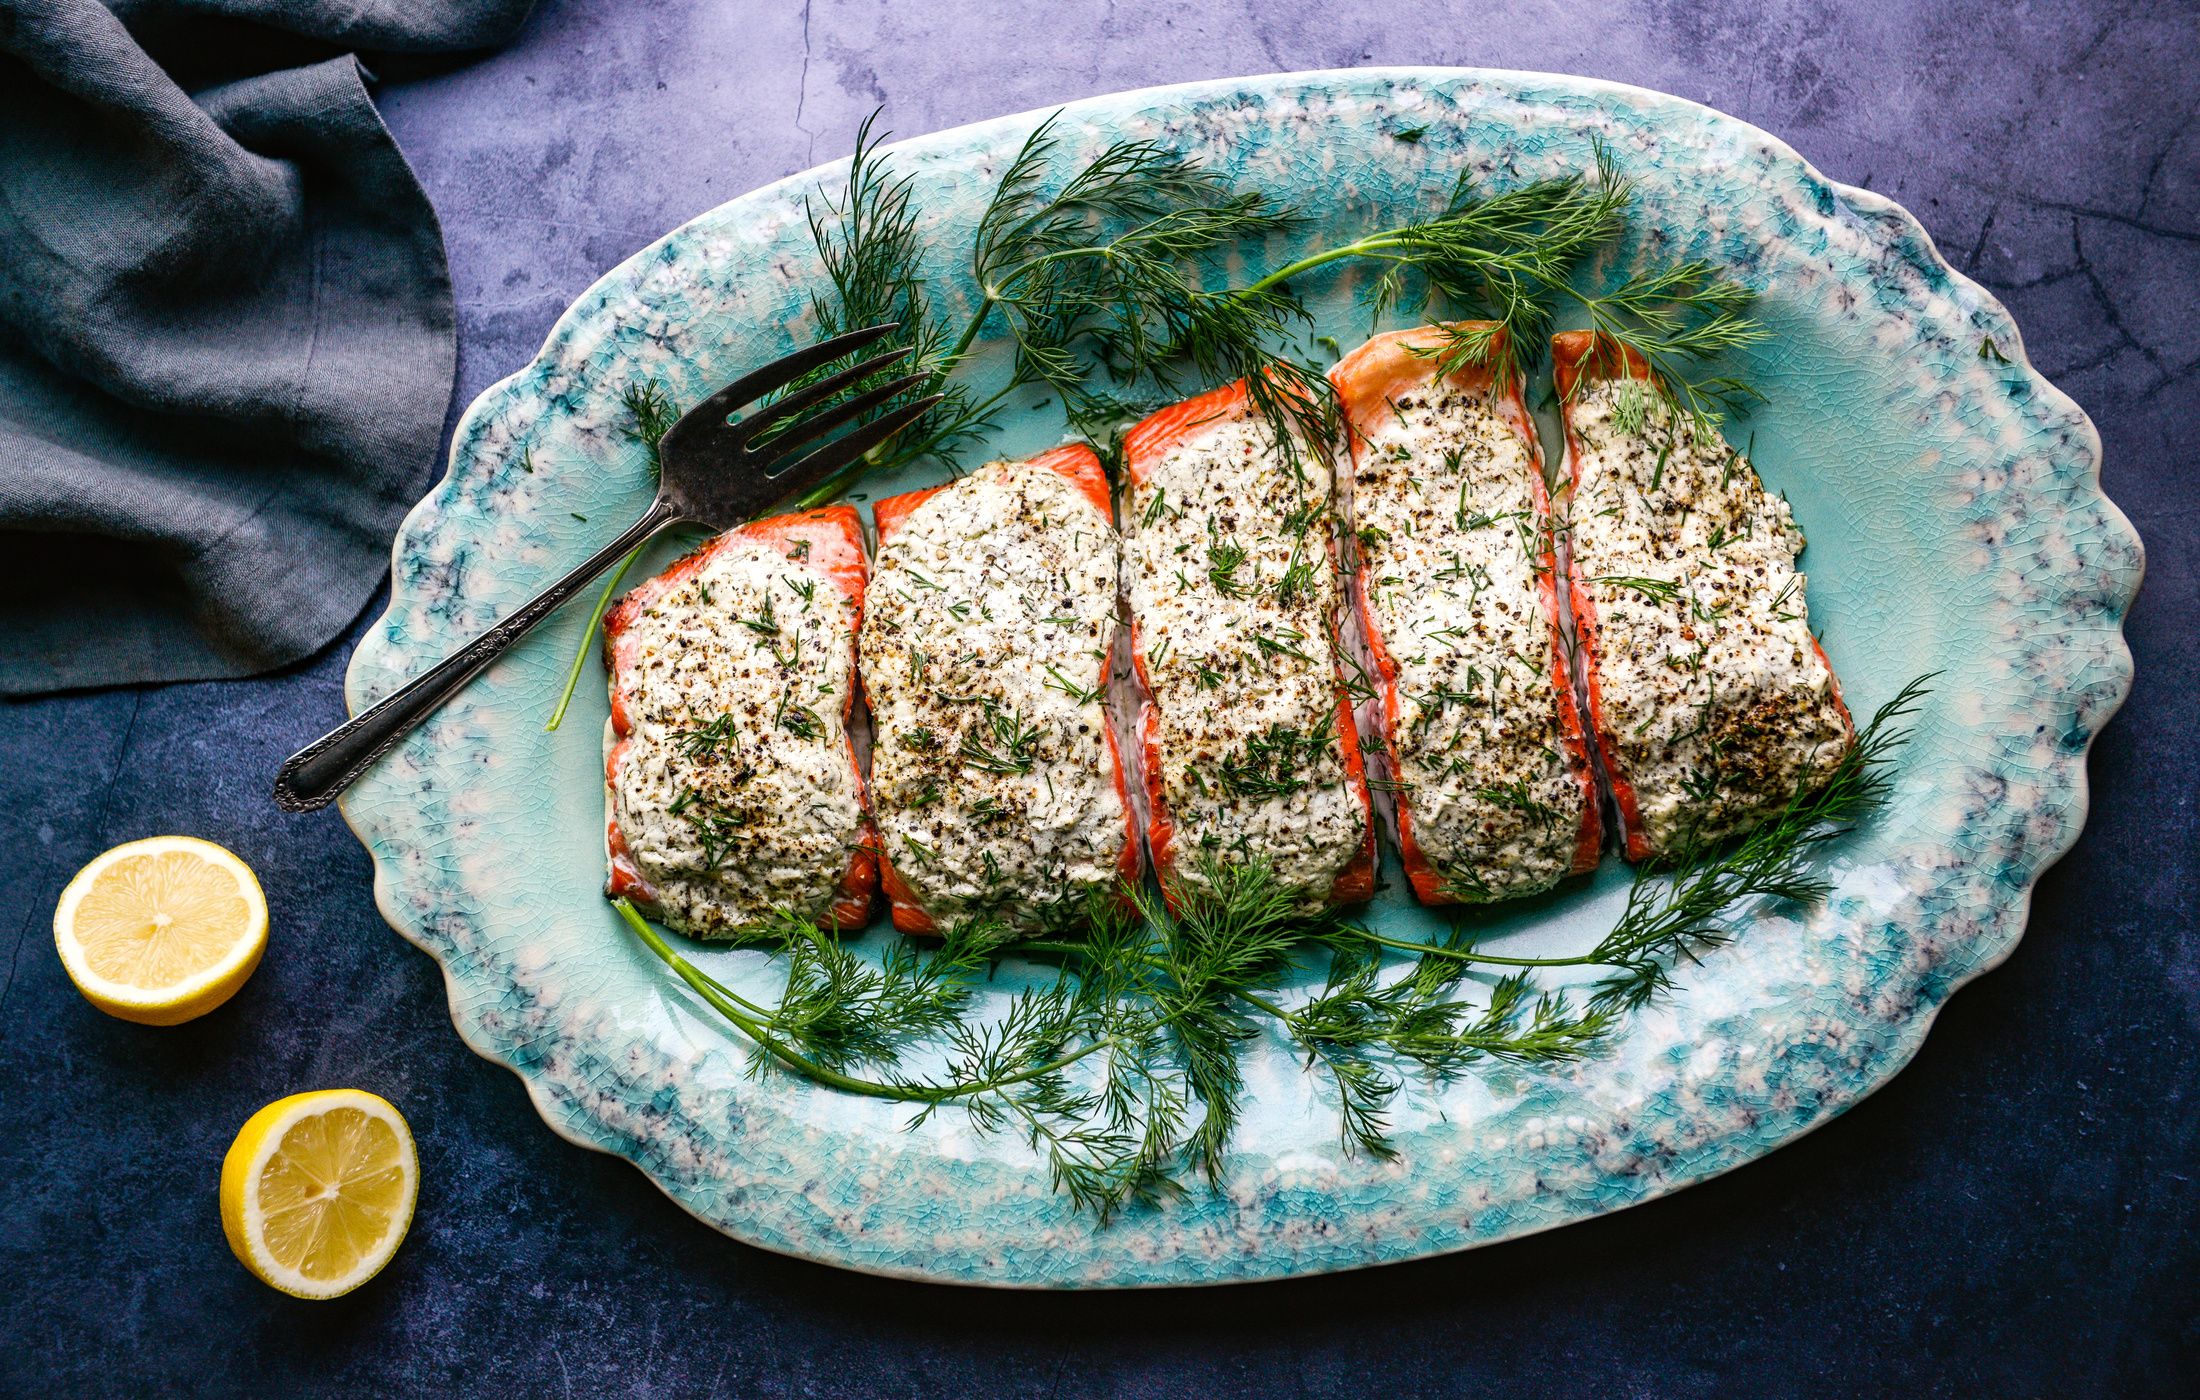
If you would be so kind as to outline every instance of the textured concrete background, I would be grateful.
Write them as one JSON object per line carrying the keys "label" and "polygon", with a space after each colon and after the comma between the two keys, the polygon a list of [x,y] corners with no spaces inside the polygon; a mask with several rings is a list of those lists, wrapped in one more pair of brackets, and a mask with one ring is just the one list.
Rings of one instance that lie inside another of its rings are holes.
{"label": "textured concrete background", "polygon": [[[283,678],[78,696],[0,709],[0,934],[12,939],[0,1028],[0,1392],[73,1394],[380,1392],[703,1395],[1366,1395],[2189,1394],[2200,1345],[2193,1063],[2200,1062],[2195,596],[2200,267],[2200,15],[2191,4],[2024,6],[2001,0],[1884,0],[1867,10],[1752,0],[1647,5],[1334,1],[672,4],[546,4],[509,52],[383,91],[389,120],[444,216],[461,310],[461,403],[530,357],[557,313],[598,274],[672,225],[735,193],[847,151],[858,118],[878,103],[903,134],[1095,93],[1206,76],[1377,63],[1459,63],[1574,71],[1672,90],[1766,126],[1829,173],[1905,201],[1957,263],[2009,302],[2037,364],[2092,412],[2107,443],[2106,485],[2146,535],[2153,571],[2131,629],[2138,689],[2094,751],[2095,813],[2082,843],[2040,886],[2030,933],[2007,966],[1955,998],[1918,1061],[1878,1096],[1799,1144],[1727,1178],[1623,1215],[1458,1258],[1288,1285],[1165,1296],[1026,1297],[883,1283],[755,1253],[692,1223],[630,1167],[556,1140],[509,1075],[466,1052],[448,1027],[438,973],[378,920],[362,852],[334,815],[282,819],[263,797],[279,758],[335,720],[346,646]],[[213,1205],[218,1158],[243,1117],[280,1093],[345,1082],[379,1090],[404,1107],[421,1139],[425,1180],[412,1238],[380,1281],[338,1304],[293,1304],[254,1284],[227,1256]],[[163,1033],[106,1021],[69,990],[47,941],[52,900],[70,873],[107,844],[168,829],[229,843],[261,870],[276,916],[267,963],[228,1009]]]}

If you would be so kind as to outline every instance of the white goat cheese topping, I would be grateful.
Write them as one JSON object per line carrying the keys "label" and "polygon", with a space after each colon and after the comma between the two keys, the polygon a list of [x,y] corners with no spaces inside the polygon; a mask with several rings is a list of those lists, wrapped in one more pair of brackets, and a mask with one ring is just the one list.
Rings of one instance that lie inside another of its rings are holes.
{"label": "white goat cheese topping", "polygon": [[926,911],[945,927],[976,915],[996,915],[1021,926],[1043,921],[1050,906],[1081,901],[1087,889],[1114,884],[1129,833],[1107,740],[1106,671],[1117,623],[1117,537],[1112,525],[1068,479],[1042,464],[996,461],[936,493],[899,521],[879,546],[861,643],[863,673],[874,724],[872,790],[884,854]]}
{"label": "white goat cheese topping", "polygon": [[655,600],[631,625],[634,661],[620,677],[631,730],[610,782],[614,815],[638,870],[657,892],[666,924],[697,936],[729,936],[779,910],[826,918],[864,830],[859,784],[842,716],[854,682],[853,607],[831,578],[761,542],[737,541],[717,549],[702,568]]}
{"label": "white goat cheese topping", "polygon": [[1803,575],[1794,568],[1805,541],[1784,499],[1767,493],[1751,464],[1715,434],[1700,437],[1688,418],[1638,381],[1583,383],[1568,407],[1579,473],[1569,513],[1572,559],[1595,610],[1598,693],[1607,743],[1617,748],[1615,781],[1633,785],[1643,830],[1656,851],[1733,835],[1785,804],[1800,786],[1815,787],[1828,777],[1852,741],[1829,670],[1810,633]]}
{"label": "white goat cheese topping", "polygon": [[1471,901],[1511,898],[1549,888],[1567,874],[1574,860],[1586,801],[1577,758],[1565,746],[1555,640],[1542,591],[1549,530],[1537,509],[1533,475],[1542,470],[1519,435],[1485,397],[1446,383],[1395,395],[1390,411],[1367,423],[1353,466],[1352,501],[1365,592],[1376,638],[1396,669],[1396,792],[1414,841],[1453,897]]}
{"label": "white goat cheese topping", "polygon": [[1173,876],[1197,883],[1201,858],[1259,860],[1310,906],[1322,904],[1340,873],[1363,848],[1367,824],[1361,797],[1348,781],[1341,753],[1335,631],[1339,592],[1331,549],[1333,475],[1316,453],[1302,450],[1294,467],[1258,419],[1236,417],[1219,420],[1170,448],[1129,491],[1125,510],[1124,572],[1138,646],[1158,723],[1158,763],[1162,804],[1173,827]]}

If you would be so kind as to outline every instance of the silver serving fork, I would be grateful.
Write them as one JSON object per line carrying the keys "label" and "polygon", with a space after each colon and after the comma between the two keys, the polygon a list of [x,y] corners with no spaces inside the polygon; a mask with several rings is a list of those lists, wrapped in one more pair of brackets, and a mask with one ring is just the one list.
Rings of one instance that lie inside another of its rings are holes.
{"label": "silver serving fork", "polygon": [[832,404],[806,419],[796,416],[907,357],[907,348],[884,353],[815,381],[732,422],[733,414],[806,375],[878,340],[896,327],[889,322],[841,334],[761,367],[721,389],[679,418],[661,439],[659,493],[644,516],[593,555],[470,643],[288,759],[276,775],[274,799],[286,811],[309,811],[327,805],[415,726],[542,619],[621,558],[673,523],[690,521],[721,530],[744,522],[840,470],[914,421],[941,398],[936,393],[897,408],[801,454],[797,450],[926,381],[927,373],[913,373]]}

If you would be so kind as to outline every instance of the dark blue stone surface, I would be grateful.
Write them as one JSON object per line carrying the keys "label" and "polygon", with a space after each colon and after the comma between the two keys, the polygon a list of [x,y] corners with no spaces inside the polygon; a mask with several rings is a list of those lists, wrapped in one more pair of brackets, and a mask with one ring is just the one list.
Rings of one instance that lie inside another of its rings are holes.
{"label": "dark blue stone surface", "polygon": [[[367,860],[334,813],[286,819],[265,798],[278,760],[336,720],[347,643],[293,673],[257,681],[90,694],[0,707],[0,976],[0,1393],[74,1395],[175,1393],[1165,1396],[2193,1395],[2200,1361],[2200,1210],[2194,1065],[2200,1064],[2200,639],[2195,636],[2200,414],[2200,13],[2192,6],[1885,0],[1869,8],[1741,0],[1620,5],[1331,0],[1023,4],[676,0],[652,5],[547,4],[506,53],[383,90],[388,119],[443,214],[462,314],[460,404],[529,357],[558,312],[595,277],[665,229],[737,192],[846,152],[857,120],[877,103],[905,134],[1109,90],[1208,76],[1390,62],[1530,67],[1611,77],[1681,93],[1765,126],[1836,177],[1907,203],[1958,264],[2010,304],[2036,363],[2090,411],[2106,439],[2106,485],[2146,536],[2152,572],[2129,632],[2139,662],[2134,697],[2093,750],[2094,811],[2082,842],[2040,885],[2029,933],[2007,965],[1955,997],[1914,1066],[1856,1110],[1760,1164],[1636,1211],[1461,1257],[1300,1283],[1169,1295],[1017,1296],[882,1282],[759,1254],[693,1223],[631,1167],[557,1140],[508,1074],[468,1053],[449,1028],[437,969],[388,930],[372,907]],[[397,1101],[419,1134],[425,1181],[411,1238],[380,1280],[339,1303],[296,1304],[250,1280],[223,1245],[213,1196],[220,1155],[247,1114],[280,1094],[345,1083]],[[81,862],[115,842],[169,830],[225,842],[261,871],[275,915],[268,959],[228,1008],[162,1032],[107,1020],[70,990],[49,943],[52,901]]]}

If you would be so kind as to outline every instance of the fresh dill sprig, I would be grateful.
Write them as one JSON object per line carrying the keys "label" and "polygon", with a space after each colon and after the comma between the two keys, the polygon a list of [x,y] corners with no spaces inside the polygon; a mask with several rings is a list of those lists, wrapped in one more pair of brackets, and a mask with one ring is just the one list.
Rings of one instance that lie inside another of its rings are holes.
{"label": "fresh dill sprig", "polygon": [[1278,602],[1287,607],[1297,602],[1311,600],[1314,596],[1317,577],[1313,561],[1302,556],[1302,544],[1296,541],[1284,572],[1278,581],[1275,592]]}
{"label": "fresh dill sprig", "polygon": [[632,420],[624,431],[628,438],[643,445],[648,453],[648,463],[652,480],[661,472],[660,444],[680,415],[662,385],[653,379],[625,386],[620,399]]}
{"label": "fresh dill sprig", "polygon": [[[777,1004],[745,998],[688,961],[624,899],[617,911],[644,944],[773,1063],[831,1089],[913,1105],[912,1126],[951,1106],[982,1132],[1014,1132],[1045,1157],[1054,1186],[1103,1222],[1130,1205],[1158,1203],[1181,1191],[1188,1172],[1217,1179],[1244,1103],[1243,1055],[1264,1024],[1272,1024],[1335,1084],[1343,1139],[1351,1149],[1388,1156],[1387,1108],[1410,1072],[1439,1080],[1480,1059],[1557,1064],[1586,1054],[1613,1026],[1610,1011],[1572,1009],[1561,997],[1533,997],[1523,977],[1503,982],[1480,1004],[1461,993],[1458,965],[1426,955],[1399,979],[1388,979],[1367,933],[1334,908],[1309,915],[1262,863],[1204,861],[1198,879],[1175,884],[1166,902],[1147,887],[1092,892],[1048,938],[1017,942],[993,920],[967,921],[928,959],[902,945],[876,969],[860,963],[802,919],[788,915],[755,932],[751,941],[774,942],[790,961],[787,989]],[[967,992],[993,961],[1007,955],[1055,964],[1058,976],[1021,992],[992,1020],[967,1015]],[[1329,983],[1296,1007],[1280,999],[1301,955],[1332,958]],[[944,1048],[944,1068],[925,1077],[901,1069],[904,1049],[921,1040]]]}
{"label": "fresh dill sprig", "polygon": [[783,690],[774,717],[775,727],[785,730],[800,740],[815,740],[825,733],[824,721],[812,707],[793,703],[788,693]]}
{"label": "fresh dill sprig", "polygon": [[1660,391],[1693,426],[1699,438],[1715,442],[1719,423],[1762,400],[1762,395],[1744,381],[1725,375],[1699,376],[1691,372],[1694,363],[1760,343],[1769,333],[1748,312],[1756,292],[1724,277],[1708,262],[1696,260],[1639,272],[1607,292],[1587,294],[1565,289],[1587,314],[1596,332],[1641,358],[1651,370]]}
{"label": "fresh dill sprig", "polygon": [[1456,181],[1445,205],[1438,213],[1312,252],[1259,279],[1234,296],[1248,299],[1269,322],[1284,326],[1305,314],[1288,290],[1291,281],[1330,263],[1366,259],[1382,266],[1365,297],[1372,324],[1395,312],[1418,313],[1429,301],[1440,299],[1457,311],[1485,314],[1495,326],[1455,328],[1435,351],[1445,375],[1469,363],[1492,365],[1502,376],[1511,373],[1523,348],[1538,344],[1551,328],[1553,288],[1564,285],[1588,252],[1620,230],[1629,192],[1602,176],[1607,167],[1594,182],[1578,174],[1540,180],[1509,190],[1485,194],[1465,173]]}
{"label": "fresh dill sprig", "polygon": [[1008,775],[1028,774],[1034,770],[1042,732],[1016,711],[988,703],[985,709],[984,723],[985,733],[981,735],[976,728],[965,731],[957,755],[966,766],[988,773]]}
{"label": "fresh dill sprig", "polygon": [[999,309],[1015,347],[1021,378],[1055,387],[1075,413],[1086,397],[1087,366],[1082,351],[1091,347],[1108,360],[1142,364],[1155,361],[1168,329],[1196,295],[1203,263],[1220,251],[1289,226],[1296,217],[1258,192],[1235,192],[1226,180],[1155,140],[1116,141],[1050,193],[1045,178],[1057,148],[1055,116],[1037,127],[1004,173],[978,227],[971,271],[983,297],[960,343],[967,345],[988,312]]}
{"label": "fresh dill sprig", "polygon": [[1232,797],[1265,797],[1286,795],[1309,786],[1315,766],[1336,749],[1335,717],[1327,714],[1304,730],[1286,724],[1272,724],[1247,737],[1241,749],[1223,755],[1216,764],[1216,783],[1222,794]]}
{"label": "fresh dill sprig", "polygon": [[743,934],[743,942],[773,946],[784,954],[787,972],[784,989],[771,1014],[774,1029],[818,1063],[838,1068],[860,1063],[891,1063],[912,1040],[945,1031],[958,1019],[970,989],[987,965],[981,949],[1001,935],[992,925],[975,926],[931,957],[920,957],[913,945],[901,942],[889,950],[881,966],[873,968],[810,921],[781,912]]}
{"label": "fresh dill sprig", "polygon": [[738,749],[739,739],[745,731],[740,719],[731,712],[725,712],[705,724],[685,731],[678,736],[677,747],[683,756],[693,759],[715,758]]}
{"label": "fresh dill sprig", "polygon": [[[838,498],[868,472],[929,455],[953,465],[962,451],[994,426],[994,405],[978,403],[967,386],[946,383],[953,366],[945,328],[935,312],[922,266],[928,245],[913,198],[913,175],[896,172],[877,150],[885,135],[872,136],[879,113],[874,110],[859,126],[845,184],[839,196],[805,200],[805,212],[827,284],[810,297],[820,339],[890,321],[896,328],[858,352],[864,359],[896,348],[910,351],[906,359],[848,388],[847,394],[861,393],[900,376],[922,371],[931,377],[920,393],[943,393],[942,401],[884,444],[803,494],[794,504],[797,509],[814,508]],[[846,367],[846,361],[835,361],[788,386],[789,394]],[[891,402],[874,408],[872,416],[884,415],[899,405]]]}
{"label": "fresh dill sprig", "polygon": [[777,638],[780,634],[780,624],[775,614],[772,595],[766,591],[759,612],[753,616],[738,616],[734,621],[754,634],[766,638]]}
{"label": "fresh dill sprig", "polygon": [[705,871],[716,871],[722,864],[748,821],[742,814],[723,805],[692,788],[683,788],[666,809],[667,814],[685,821],[695,833]]}
{"label": "fresh dill sprig", "polygon": [[1479,1003],[1458,994],[1468,965],[1435,952],[1423,955],[1404,976],[1384,982],[1380,947],[1346,934],[1333,941],[1330,972],[1321,990],[1299,1008],[1267,1007],[1310,1064],[1327,1072],[1338,1094],[1344,1146],[1386,1160],[1396,1155],[1388,1136],[1388,1108],[1404,1083],[1392,1066],[1411,1067],[1434,1081],[1448,1080],[1478,1060],[1550,1064],[1570,1062],[1589,1053],[1612,1031],[1617,1017],[1609,1008],[1574,1009],[1561,994],[1536,993],[1526,972],[1501,979]]}
{"label": "fresh dill sprig", "polygon": [[[900,328],[862,353],[907,346],[914,353],[889,373],[927,372],[919,392],[947,396],[906,431],[801,498],[805,507],[834,499],[867,472],[930,457],[954,465],[961,452],[993,429],[1001,405],[1018,391],[1038,385],[1058,393],[1072,422],[1095,436],[1140,408],[1098,385],[1095,364],[1121,355],[1139,361],[1155,358],[1154,345],[1173,334],[1211,259],[1241,242],[1288,226],[1295,216],[1257,192],[1240,193],[1192,159],[1153,140],[1115,141],[1057,184],[1050,178],[1060,147],[1056,116],[1040,122],[999,178],[973,236],[970,268],[979,295],[957,329],[932,305],[921,268],[928,242],[912,200],[912,176],[894,172],[871,137],[875,114],[860,127],[845,192],[810,209],[811,225],[831,289],[813,298],[813,311],[826,334],[893,319]],[[996,321],[1004,327],[1014,350],[1007,380],[982,392],[957,377],[983,330]]]}
{"label": "fresh dill sprig", "polygon": [[1214,590],[1222,596],[1233,598],[1242,596],[1243,590],[1236,576],[1237,571],[1247,560],[1248,554],[1244,547],[1232,540],[1218,538],[1210,541],[1207,550],[1207,576]]}
{"label": "fresh dill sprig", "polygon": [[1680,597],[1680,585],[1672,581],[1640,576],[1605,575],[1592,577],[1589,582],[1634,592],[1648,601],[1662,605],[1674,603]]}
{"label": "fresh dill sprig", "polygon": [[1640,436],[1647,427],[1653,393],[1645,381],[1635,378],[1622,379],[1613,389],[1610,409],[1612,425],[1617,432],[1628,437]]}
{"label": "fresh dill sprig", "polygon": [[[1573,957],[1528,958],[1481,951],[1463,927],[1436,944],[1392,938],[1358,925],[1334,908],[1308,914],[1260,861],[1201,862],[1196,878],[1172,883],[1166,902],[1146,886],[1092,892],[1041,939],[1022,939],[993,919],[966,920],[928,957],[902,942],[875,968],[798,916],[780,916],[748,937],[777,947],[789,963],[786,988],[777,1004],[749,1000],[693,965],[623,899],[617,911],[644,944],[773,1063],[831,1089],[913,1105],[916,1123],[952,1106],[982,1132],[1015,1132],[1045,1158],[1054,1186],[1099,1220],[1176,1195],[1191,1172],[1217,1180],[1247,1092],[1242,1058],[1264,1025],[1277,1030],[1331,1085],[1347,1150],[1390,1156],[1389,1110],[1411,1075],[1441,1083],[1480,1061],[1560,1065],[1593,1053],[1632,1012],[1670,988],[1672,963],[1733,935],[1737,911],[1757,899],[1815,902],[1830,889],[1808,855],[1883,798],[1891,780],[1885,769],[1930,678],[1919,678],[1879,710],[1819,789],[1799,788],[1783,810],[1737,843],[1693,843],[1639,868],[1623,914],[1591,950]],[[1022,991],[992,1020],[969,1013],[968,993],[996,960],[1013,956],[1055,965],[1057,977]],[[1563,967],[1604,968],[1605,975],[1580,1002],[1535,987],[1536,970]],[[919,1042],[944,1047],[945,1068],[927,1077],[901,1069],[904,1049]],[[1321,986],[1298,997],[1284,990],[1308,956],[1328,957]],[[1476,964],[1504,968],[1503,978],[1477,997],[1464,976]],[[1412,953],[1402,972],[1385,957]]]}
{"label": "fresh dill sprig", "polygon": [[1517,812],[1543,830],[1550,830],[1558,823],[1561,814],[1555,808],[1535,797],[1524,779],[1515,779],[1504,785],[1486,785],[1477,790],[1476,797],[1504,809]]}
{"label": "fresh dill sprig", "polygon": [[1103,692],[1101,688],[1080,686],[1066,677],[1062,672],[1051,664],[1045,664],[1044,668],[1048,676],[1043,688],[1058,690],[1079,705],[1095,704],[1102,698]]}

